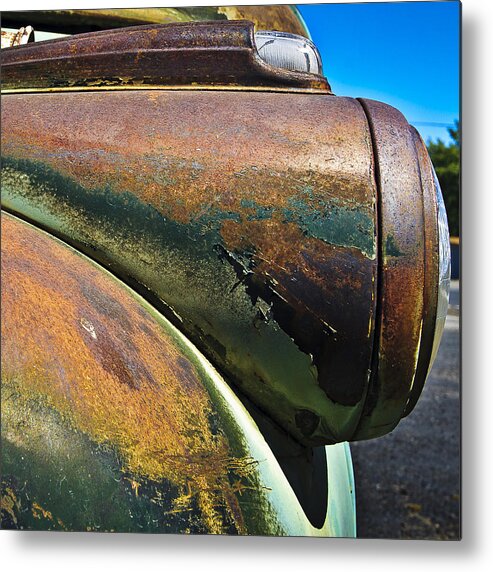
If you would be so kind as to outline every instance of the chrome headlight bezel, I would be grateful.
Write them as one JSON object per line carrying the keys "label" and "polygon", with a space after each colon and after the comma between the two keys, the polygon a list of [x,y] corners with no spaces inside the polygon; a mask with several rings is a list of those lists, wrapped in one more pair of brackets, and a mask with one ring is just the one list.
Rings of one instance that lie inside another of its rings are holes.
{"label": "chrome headlight bezel", "polygon": [[435,171],[433,168],[434,183],[436,196],[437,206],[438,246],[438,275],[437,298],[437,304],[435,328],[432,352],[428,372],[431,370],[438,351],[444,328],[448,307],[450,289],[451,269],[451,262],[450,239],[446,209],[440,185]]}

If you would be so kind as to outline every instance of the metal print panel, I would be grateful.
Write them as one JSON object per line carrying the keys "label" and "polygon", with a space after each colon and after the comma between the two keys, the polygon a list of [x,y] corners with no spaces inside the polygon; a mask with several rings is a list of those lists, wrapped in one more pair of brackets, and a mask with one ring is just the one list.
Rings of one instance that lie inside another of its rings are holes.
{"label": "metal print panel", "polygon": [[442,194],[426,145],[415,127],[395,107],[370,98],[335,95],[323,56],[296,6],[229,7],[3,12],[2,38],[2,527],[8,529],[351,537],[356,535],[355,485],[349,444],[389,435],[413,411],[421,395],[443,333],[450,285],[449,233]]}

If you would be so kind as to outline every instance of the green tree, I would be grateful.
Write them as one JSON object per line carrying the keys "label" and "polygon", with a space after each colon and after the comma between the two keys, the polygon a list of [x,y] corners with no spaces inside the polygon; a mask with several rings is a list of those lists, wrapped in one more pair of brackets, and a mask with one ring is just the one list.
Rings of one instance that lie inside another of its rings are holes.
{"label": "green tree", "polygon": [[459,196],[460,192],[459,188],[460,172],[460,139],[459,124],[456,120],[453,128],[449,128],[448,132],[453,141],[447,146],[440,138],[435,141],[429,140],[427,146],[433,164],[441,187],[447,212],[450,232],[450,236],[459,236],[459,208],[460,200]]}

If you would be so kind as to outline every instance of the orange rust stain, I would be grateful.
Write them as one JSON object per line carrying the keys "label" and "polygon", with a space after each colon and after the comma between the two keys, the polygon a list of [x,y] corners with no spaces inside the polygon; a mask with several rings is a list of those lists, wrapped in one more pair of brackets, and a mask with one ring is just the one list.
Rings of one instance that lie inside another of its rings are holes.
{"label": "orange rust stain", "polygon": [[14,492],[10,487],[6,487],[4,494],[0,496],[0,518],[3,511],[8,514],[12,520],[14,524],[17,524],[17,514],[20,508],[20,503],[16,496]]}
{"label": "orange rust stain", "polygon": [[155,480],[166,478],[183,490],[189,487],[197,497],[212,532],[220,532],[218,506],[225,506],[241,533],[243,523],[235,495],[231,494],[228,474],[233,465],[226,438],[221,432],[213,434],[210,426],[211,402],[196,369],[165,330],[121,285],[88,261],[43,233],[8,216],[2,215],[2,379],[14,376],[21,381],[24,393],[40,399],[60,412],[64,419],[98,443],[109,444],[119,450],[125,469],[137,476]]}
{"label": "orange rust stain", "polygon": [[[278,282],[276,288],[281,295],[297,306],[303,298],[310,304],[309,296],[296,295],[297,288],[293,279],[303,280],[303,289],[309,284],[318,297],[311,301],[311,312],[318,315],[322,314],[326,301],[338,291],[345,293],[349,284],[354,292],[362,291],[367,281],[366,274],[350,274],[342,268],[341,256],[347,256],[348,249],[327,244],[315,238],[306,236],[296,223],[287,223],[279,216],[273,216],[271,220],[237,222],[230,220],[224,221],[221,228],[221,235],[228,250],[242,252],[253,252],[252,257],[255,263],[255,274],[272,278]],[[326,280],[330,269],[331,281]],[[351,256],[356,257],[358,253],[351,253]]]}
{"label": "orange rust stain", "polygon": [[[9,96],[2,119],[2,137],[6,155],[42,161],[90,190],[110,186],[113,192],[131,192],[166,214],[186,223],[209,206],[240,213],[242,198],[253,199],[260,205],[282,208],[298,188],[309,184],[318,195],[317,200],[329,200],[333,197],[363,205],[372,205],[374,181],[368,167],[371,163],[366,120],[357,104],[343,98],[293,95],[280,99],[278,94],[154,92],[149,105],[149,93],[98,93],[50,94],[36,99],[37,116],[31,113],[33,96]],[[218,108],[222,111],[220,123],[217,114]]]}
{"label": "orange rust stain", "polygon": [[38,519],[44,518],[50,520],[54,521],[52,513],[49,511],[44,509],[39,503],[33,501],[32,506],[32,512],[34,517]]}

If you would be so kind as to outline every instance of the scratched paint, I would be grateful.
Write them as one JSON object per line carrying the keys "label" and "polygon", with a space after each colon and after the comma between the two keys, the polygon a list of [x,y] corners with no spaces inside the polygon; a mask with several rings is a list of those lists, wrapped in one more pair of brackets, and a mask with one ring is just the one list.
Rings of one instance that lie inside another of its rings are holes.
{"label": "scratched paint", "polygon": [[[160,302],[162,311],[219,367],[259,405],[271,409],[273,417],[301,440],[324,443],[351,437],[367,386],[373,332],[368,332],[368,315],[374,312],[375,234],[374,184],[369,166],[371,149],[363,113],[357,103],[333,98],[291,96],[284,108],[275,94],[213,94],[154,94],[71,94],[79,103],[69,105],[79,129],[76,138],[68,124],[51,125],[55,103],[59,118],[65,116],[68,95],[11,96],[19,119],[12,123],[14,107],[3,115],[12,129],[4,130],[4,206],[41,223],[77,245]],[[36,97],[37,111],[28,130],[20,114],[27,97]],[[113,112],[101,114],[101,121],[87,123],[96,107],[94,97]],[[354,155],[355,139],[360,150],[349,167],[340,153]],[[215,122],[217,105],[224,111],[224,124]],[[361,338],[363,351],[354,354],[354,339]],[[322,127],[317,116],[330,117],[330,124]],[[348,130],[347,108],[355,115]],[[347,305],[347,288],[352,287],[352,303]],[[121,106],[121,114],[114,113],[114,106]],[[319,223],[327,217],[333,224]]]}
{"label": "scratched paint", "polygon": [[[385,157],[386,147],[375,156],[366,107],[355,100],[318,95],[184,91],[8,95],[2,108],[3,206],[48,228],[102,263],[139,291],[163,312],[235,385],[299,441],[309,446],[376,435],[389,430],[402,416],[414,384],[416,357],[422,339],[419,334],[423,311],[423,194],[415,147],[408,125],[399,113],[384,106],[380,116],[384,126],[400,144],[408,165],[402,173],[393,154],[384,192],[378,195],[375,161]],[[385,216],[385,225],[377,232],[377,205]],[[400,200],[403,184],[414,201]],[[221,109],[221,123],[217,122],[217,108]]]}
{"label": "scratched paint", "polygon": [[[212,431],[213,413],[209,399],[194,365],[180,355],[179,347],[162,335],[151,317],[106,278],[90,267],[86,269],[79,259],[44,237],[7,219],[4,238],[10,250],[3,269],[5,279],[2,304],[4,328],[2,354],[4,378],[2,389],[27,398],[29,409],[32,402],[44,403],[97,443],[104,444],[113,443],[123,459],[122,471],[154,481],[166,478],[185,494],[188,489],[190,500],[195,495],[210,532],[220,532],[223,525],[214,507],[221,504],[214,492],[226,486],[225,493],[228,497],[228,466],[236,466],[241,474],[243,460],[232,455],[223,435]],[[225,512],[236,517],[233,527],[239,532],[244,532],[242,517],[232,495]],[[47,275],[46,269],[50,264],[65,270]],[[17,445],[29,449],[35,439],[27,439]],[[148,399],[153,400],[153,411],[148,411]],[[8,399],[5,409],[8,424],[9,403]]]}
{"label": "scratched paint", "polygon": [[[217,374],[184,337],[145,302],[97,266],[49,236],[5,214],[2,218],[2,501],[4,526],[36,529],[195,532],[250,534],[314,534],[351,533],[350,527],[327,521],[318,529],[311,526],[278,465],[249,416]],[[351,494],[348,475],[338,480],[339,488],[334,494]]]}

